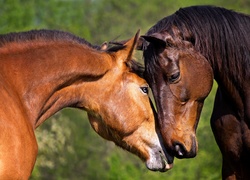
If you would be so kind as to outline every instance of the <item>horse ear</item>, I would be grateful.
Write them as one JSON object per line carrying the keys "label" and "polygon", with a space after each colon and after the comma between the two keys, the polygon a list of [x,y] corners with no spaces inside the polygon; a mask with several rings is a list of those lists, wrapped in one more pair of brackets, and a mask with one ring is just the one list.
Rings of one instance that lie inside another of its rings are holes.
{"label": "horse ear", "polygon": [[152,43],[157,46],[163,47],[165,48],[167,44],[166,39],[166,37],[159,33],[155,33],[149,36],[142,36],[140,37],[144,38],[147,42]]}
{"label": "horse ear", "polygon": [[144,50],[144,47],[147,46],[148,41],[147,43],[143,37],[140,37],[137,43],[136,50]]}
{"label": "horse ear", "polygon": [[124,43],[123,48],[117,52],[116,56],[119,57],[118,60],[123,62],[123,63],[131,60],[133,56],[134,51],[136,47],[139,37],[140,30],[138,30],[135,36]]}
{"label": "horse ear", "polygon": [[108,46],[108,42],[105,41],[100,47],[101,50],[107,50]]}
{"label": "horse ear", "polygon": [[126,47],[125,49],[127,52],[128,53],[126,59],[125,57],[125,61],[128,61],[132,59],[134,51],[136,48],[139,38],[139,36],[140,30],[138,30],[134,37],[129,40],[124,44]]}

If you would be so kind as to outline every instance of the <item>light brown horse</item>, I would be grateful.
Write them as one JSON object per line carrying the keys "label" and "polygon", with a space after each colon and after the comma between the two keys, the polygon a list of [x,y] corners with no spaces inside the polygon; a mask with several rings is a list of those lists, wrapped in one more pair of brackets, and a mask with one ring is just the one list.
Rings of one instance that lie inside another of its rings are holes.
{"label": "light brown horse", "polygon": [[59,31],[40,30],[20,33],[13,33],[0,36],[0,157],[0,179],[28,179],[35,163],[38,149],[34,131],[38,126],[55,113],[65,107],[70,107],[79,108],[87,111],[90,122],[95,131],[101,136],[106,139],[112,141],[117,145],[139,156],[142,160],[146,162],[147,167],[151,170],[165,171],[172,166],[166,162],[166,158],[167,154],[161,143],[161,139],[156,130],[157,126],[154,120],[154,112],[152,111],[149,98],[147,94],[148,90],[148,86],[144,79],[141,78],[132,72],[134,68],[131,60],[133,51],[138,39],[138,34],[123,46],[117,46],[109,49],[103,50],[99,47],[93,46],[84,40],[68,33]]}

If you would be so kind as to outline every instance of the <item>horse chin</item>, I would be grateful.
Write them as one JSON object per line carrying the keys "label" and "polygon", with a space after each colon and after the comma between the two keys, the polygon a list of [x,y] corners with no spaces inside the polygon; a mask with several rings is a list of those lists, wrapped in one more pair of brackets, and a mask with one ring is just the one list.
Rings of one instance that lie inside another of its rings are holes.
{"label": "horse chin", "polygon": [[157,150],[152,154],[154,155],[150,157],[146,162],[146,166],[149,170],[154,171],[166,172],[167,171],[171,169],[172,169],[173,165],[173,159],[175,159],[171,156],[167,155],[161,151]]}
{"label": "horse chin", "polygon": [[166,172],[166,171],[170,170],[173,166],[173,164],[169,164],[165,161],[167,160],[162,160],[162,161],[161,163],[157,162],[148,161],[146,162],[146,166],[149,170],[154,171]]}

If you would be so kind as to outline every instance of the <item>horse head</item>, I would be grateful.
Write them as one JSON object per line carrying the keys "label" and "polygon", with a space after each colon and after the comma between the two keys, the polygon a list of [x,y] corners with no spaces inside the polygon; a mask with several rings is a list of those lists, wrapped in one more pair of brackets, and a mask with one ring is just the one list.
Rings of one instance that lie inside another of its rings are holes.
{"label": "horse head", "polygon": [[152,89],[158,111],[158,119],[161,133],[163,137],[165,145],[172,154],[179,158],[187,158],[194,157],[196,154],[198,149],[196,135],[196,129],[204,101],[204,100],[208,95],[212,87],[213,81],[213,74],[212,69],[206,58],[195,50],[191,42],[178,38],[178,35],[172,36],[166,32],[164,32],[151,34],[150,36],[144,36],[141,38],[144,51],[145,69],[145,77],[147,81]]}
{"label": "horse head", "polygon": [[[123,45],[104,49],[103,56],[110,59],[111,59],[111,68],[105,73],[101,79],[96,82],[94,88],[91,85],[89,88],[90,94],[96,94],[88,99],[87,107],[85,100],[83,106],[87,109],[89,120],[93,128],[99,135],[108,140],[112,141],[117,145],[139,156],[142,160],[146,162],[146,166],[151,170],[166,171],[172,167],[173,158],[168,155],[163,145],[161,137],[156,124],[155,125],[154,113],[150,104],[150,100],[148,96],[148,86],[147,82],[136,74],[132,72],[133,70],[130,65],[132,57],[139,36],[138,34]],[[103,89],[105,89],[105,93],[101,93]]]}

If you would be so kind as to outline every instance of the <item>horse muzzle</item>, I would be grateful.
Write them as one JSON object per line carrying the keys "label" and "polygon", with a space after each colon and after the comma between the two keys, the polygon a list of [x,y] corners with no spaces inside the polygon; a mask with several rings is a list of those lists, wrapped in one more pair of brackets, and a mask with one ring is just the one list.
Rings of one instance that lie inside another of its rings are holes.
{"label": "horse muzzle", "polygon": [[153,171],[157,171],[164,172],[169,170],[173,167],[173,163],[174,157],[169,155],[166,151],[157,149],[155,149],[151,154],[149,159],[146,161],[146,165],[149,170]]}
{"label": "horse muzzle", "polygon": [[166,172],[166,171],[170,170],[173,166],[172,162],[171,164],[168,163],[166,159],[162,158],[162,159],[157,160],[159,161],[155,160],[157,161],[151,159],[151,160],[146,161],[146,166],[149,170],[154,171]]}

